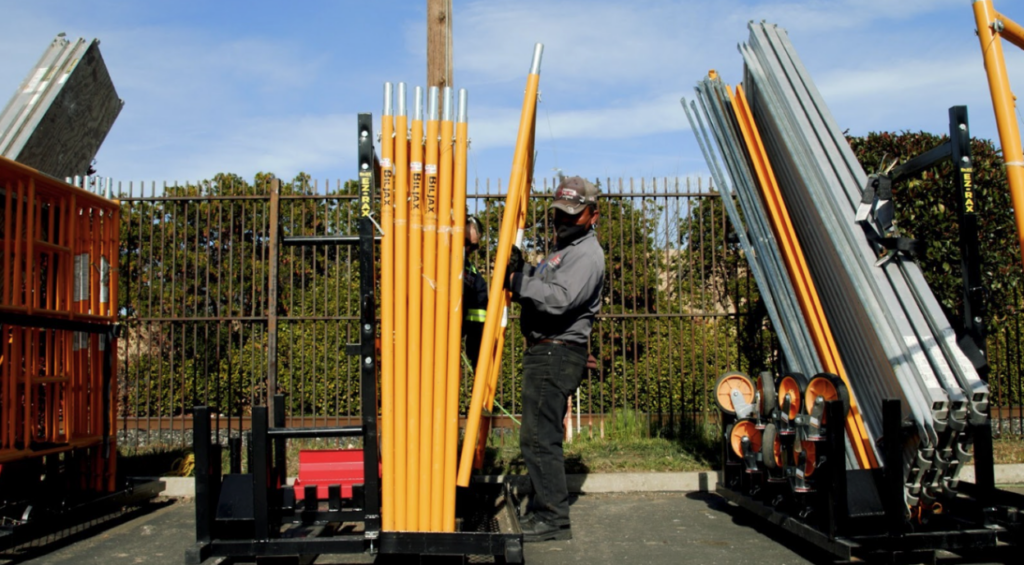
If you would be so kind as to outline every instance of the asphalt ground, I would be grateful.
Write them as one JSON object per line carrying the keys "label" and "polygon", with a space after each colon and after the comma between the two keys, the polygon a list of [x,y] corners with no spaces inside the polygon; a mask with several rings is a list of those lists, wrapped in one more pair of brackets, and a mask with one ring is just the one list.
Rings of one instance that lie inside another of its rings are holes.
{"label": "asphalt ground", "polygon": [[[721,565],[834,563],[832,559],[804,540],[747,512],[713,493],[644,492],[632,493],[581,494],[572,503],[573,540],[525,544],[524,559],[528,565],[545,565],[583,563],[595,565],[629,563],[660,565],[687,563]],[[194,505],[186,499],[169,499],[148,504],[141,509],[77,532],[67,532],[62,538],[52,538],[0,557],[6,563],[89,565],[146,565],[183,564],[186,549],[194,544]],[[314,563],[395,563],[394,556],[372,556],[368,554],[320,555]],[[977,561],[946,555],[939,563],[1001,563],[990,559]],[[423,562],[438,563],[456,563],[460,561],[434,558]],[[416,561],[409,558],[400,558],[397,562]]]}

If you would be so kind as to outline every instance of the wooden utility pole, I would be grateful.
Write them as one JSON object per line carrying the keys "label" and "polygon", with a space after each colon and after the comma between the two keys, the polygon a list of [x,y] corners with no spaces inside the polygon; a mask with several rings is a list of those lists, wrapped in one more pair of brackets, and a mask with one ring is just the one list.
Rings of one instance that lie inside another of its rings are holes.
{"label": "wooden utility pole", "polygon": [[452,13],[451,0],[427,0],[427,87],[436,86],[441,89],[453,86],[452,47],[451,31]]}

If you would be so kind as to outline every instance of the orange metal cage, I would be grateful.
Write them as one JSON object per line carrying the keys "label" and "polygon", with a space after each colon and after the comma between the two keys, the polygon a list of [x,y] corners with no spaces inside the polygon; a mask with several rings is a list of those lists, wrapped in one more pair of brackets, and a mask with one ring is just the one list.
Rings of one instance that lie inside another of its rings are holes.
{"label": "orange metal cage", "polygon": [[88,452],[76,459],[84,466],[80,471],[85,487],[100,490],[113,490],[115,469],[116,389],[116,339],[112,330],[117,319],[117,283],[120,204],[57,180],[11,160],[0,158],[0,395],[0,465],[75,450]]}
{"label": "orange metal cage", "polygon": [[47,176],[21,164],[0,157],[0,250],[3,276],[0,280],[0,311],[49,316],[93,322],[116,322],[119,221],[120,204]]}

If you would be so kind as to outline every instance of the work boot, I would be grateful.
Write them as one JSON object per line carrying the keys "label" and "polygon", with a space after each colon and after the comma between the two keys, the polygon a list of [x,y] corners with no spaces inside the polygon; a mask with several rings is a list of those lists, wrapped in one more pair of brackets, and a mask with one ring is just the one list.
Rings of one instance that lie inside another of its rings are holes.
{"label": "work boot", "polygon": [[572,539],[572,537],[570,525],[558,526],[547,522],[533,514],[521,522],[524,542],[537,542],[553,540],[558,540],[563,541]]}

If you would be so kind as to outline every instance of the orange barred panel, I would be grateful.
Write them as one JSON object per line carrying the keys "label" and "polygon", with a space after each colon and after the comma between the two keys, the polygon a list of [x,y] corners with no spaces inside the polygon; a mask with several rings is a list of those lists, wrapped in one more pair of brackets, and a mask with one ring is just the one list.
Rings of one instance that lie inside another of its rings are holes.
{"label": "orange barred panel", "polygon": [[119,240],[119,203],[56,180],[13,161],[0,157],[0,265],[3,275],[0,279],[0,311],[57,317],[96,322],[116,322],[118,250]]}
{"label": "orange barred panel", "polygon": [[116,389],[116,339],[105,328],[113,329],[117,318],[117,280],[119,245],[119,203],[59,181],[13,161],[0,157],[0,313],[4,319],[0,329],[0,466],[22,460],[46,457],[74,450],[84,488],[110,492],[115,486]]}

